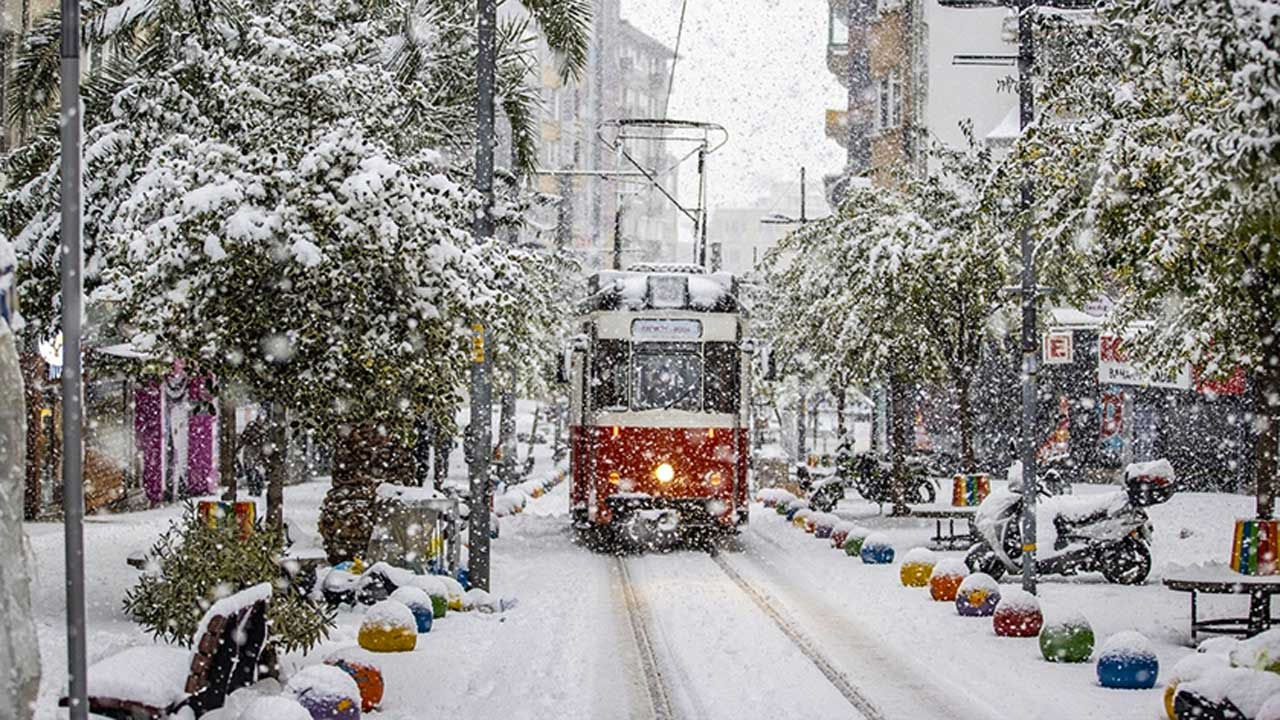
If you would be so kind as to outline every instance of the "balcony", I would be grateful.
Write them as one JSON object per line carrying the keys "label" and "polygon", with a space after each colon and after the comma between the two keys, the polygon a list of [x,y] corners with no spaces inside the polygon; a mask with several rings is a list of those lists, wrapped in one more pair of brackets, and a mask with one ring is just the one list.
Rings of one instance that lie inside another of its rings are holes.
{"label": "balcony", "polygon": [[827,109],[825,115],[825,136],[836,141],[840,146],[847,149],[849,140],[849,119],[850,115],[848,111],[835,109]]}

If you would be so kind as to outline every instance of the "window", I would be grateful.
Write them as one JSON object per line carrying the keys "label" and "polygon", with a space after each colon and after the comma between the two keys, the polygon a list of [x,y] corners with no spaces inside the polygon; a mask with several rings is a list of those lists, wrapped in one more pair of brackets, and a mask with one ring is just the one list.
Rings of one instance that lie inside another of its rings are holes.
{"label": "window", "polygon": [[630,342],[625,340],[598,340],[592,360],[591,395],[593,408],[601,410],[625,410],[627,404],[628,388],[628,356],[630,352]]}
{"label": "window", "polygon": [[891,70],[879,79],[877,86],[877,129],[884,130],[899,127],[903,124],[903,116],[904,86],[897,70]]}
{"label": "window", "polygon": [[706,342],[705,347],[705,410],[709,412],[728,413],[736,413],[739,408],[740,398],[739,374],[740,362],[740,353],[736,342]]}
{"label": "window", "polygon": [[878,103],[879,129],[888,129],[891,118],[891,85],[889,77],[886,75],[880,79],[878,90]]}
{"label": "window", "polygon": [[902,126],[903,120],[903,84],[897,72],[894,71],[890,73],[892,101],[892,127],[898,127]]}
{"label": "window", "polygon": [[702,364],[697,343],[643,343],[636,345],[636,350],[632,357],[634,385],[631,407],[635,410],[661,409],[698,410],[702,405]]}

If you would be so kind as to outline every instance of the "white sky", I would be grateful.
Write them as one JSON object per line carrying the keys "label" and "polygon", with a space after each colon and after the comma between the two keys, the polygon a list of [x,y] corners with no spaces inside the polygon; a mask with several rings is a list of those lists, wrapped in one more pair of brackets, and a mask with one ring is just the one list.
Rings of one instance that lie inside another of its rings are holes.
{"label": "white sky", "polygon": [[[730,143],[708,159],[709,207],[748,207],[774,181],[798,180],[799,166],[807,166],[810,183],[821,188],[822,176],[839,171],[844,166],[845,150],[824,135],[824,110],[847,107],[846,92],[825,66],[828,0],[689,0],[669,112],[671,118],[716,122],[729,129]],[[675,44],[681,0],[622,0],[622,17],[671,48]],[[682,195],[692,186],[692,172],[681,176]]]}

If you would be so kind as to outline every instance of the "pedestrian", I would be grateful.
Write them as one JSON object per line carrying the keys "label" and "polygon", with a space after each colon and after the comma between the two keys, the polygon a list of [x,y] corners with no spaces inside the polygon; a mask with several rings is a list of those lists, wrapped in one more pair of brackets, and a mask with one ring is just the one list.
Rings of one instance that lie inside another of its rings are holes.
{"label": "pedestrian", "polygon": [[240,475],[250,495],[257,496],[262,494],[265,488],[266,468],[265,449],[268,441],[266,423],[260,414],[249,422],[240,436],[238,444]]}

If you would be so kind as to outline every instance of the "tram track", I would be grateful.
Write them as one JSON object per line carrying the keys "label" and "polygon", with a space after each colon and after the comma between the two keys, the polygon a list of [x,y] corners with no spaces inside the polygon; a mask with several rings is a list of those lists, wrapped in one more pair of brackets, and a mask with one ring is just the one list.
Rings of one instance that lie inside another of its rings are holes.
{"label": "tram track", "polygon": [[624,603],[632,632],[642,673],[655,720],[679,720],[671,702],[671,697],[655,652],[645,616],[645,609],[636,593],[626,561],[623,557],[617,556],[616,563],[621,581]]}
{"label": "tram track", "polygon": [[813,665],[854,709],[867,720],[885,720],[883,713],[821,650],[816,643],[782,612],[770,598],[747,580],[722,556],[717,548],[713,546],[709,548],[709,556],[724,573],[772,622]]}
{"label": "tram track", "polygon": [[[712,575],[724,578],[724,591],[744,597],[763,619],[765,624],[778,630],[787,645],[792,646],[827,682],[835,692],[856,713],[855,717],[871,720],[885,720],[884,714],[821,649],[769,596],[744,577],[712,546],[704,556],[710,558],[718,570]],[[617,556],[616,561],[622,589],[623,599],[639,659],[640,668],[654,717],[663,720],[677,720],[682,717],[675,700],[677,689],[668,684],[668,676],[672,672],[679,676],[679,659],[669,654],[673,648],[658,645],[662,632],[653,624],[658,620],[647,606],[642,592],[638,592],[626,558]],[[697,703],[701,699],[691,695],[694,688],[681,685],[685,703]],[[695,716],[704,717],[706,708],[698,708]]]}

